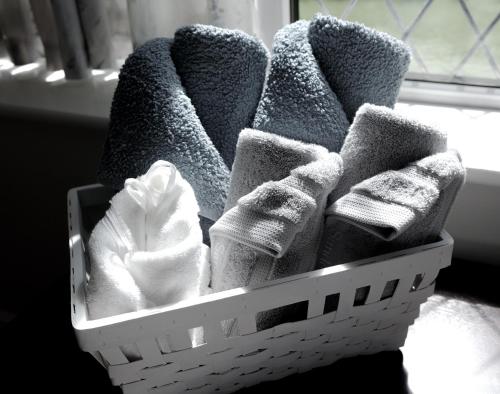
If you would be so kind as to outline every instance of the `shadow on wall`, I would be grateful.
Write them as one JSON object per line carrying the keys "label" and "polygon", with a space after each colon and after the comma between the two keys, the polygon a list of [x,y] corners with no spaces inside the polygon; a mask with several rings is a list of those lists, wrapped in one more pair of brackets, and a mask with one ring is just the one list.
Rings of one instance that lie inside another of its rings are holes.
{"label": "shadow on wall", "polygon": [[72,187],[96,182],[96,171],[107,129],[107,120],[21,111],[0,107],[0,120],[3,148],[0,157],[0,165],[3,170],[2,191],[2,202],[0,206],[0,214],[4,230],[2,268],[0,279],[0,309],[16,313],[27,307],[51,307],[38,297],[60,277],[69,278],[69,264],[66,207],[66,192]]}

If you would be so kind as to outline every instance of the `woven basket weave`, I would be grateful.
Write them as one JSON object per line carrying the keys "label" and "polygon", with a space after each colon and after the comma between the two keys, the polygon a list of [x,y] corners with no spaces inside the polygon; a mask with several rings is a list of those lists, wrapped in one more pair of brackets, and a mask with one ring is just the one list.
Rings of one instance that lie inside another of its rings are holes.
{"label": "woven basket weave", "polygon": [[[82,350],[89,352],[107,369],[113,384],[121,386],[124,393],[175,393],[188,391],[194,393],[230,392],[265,381],[278,379],[332,363],[340,358],[397,349],[404,344],[408,328],[419,314],[419,306],[433,293],[435,280],[440,269],[450,264],[453,241],[445,231],[439,241],[419,247],[289,277],[266,283],[260,287],[235,289],[201,297],[195,300],[161,308],[151,309],[95,320],[88,319],[85,301],[85,286],[89,263],[85,247],[91,227],[103,216],[111,192],[98,184],[70,190],[68,198],[71,268],[72,323]],[[307,304],[304,320],[281,324],[271,329],[256,331],[255,313],[295,303]],[[220,322],[238,318],[238,336],[225,337]],[[191,335],[196,327],[203,327],[205,344],[193,347]],[[126,354],[131,345],[141,357],[128,359]]]}

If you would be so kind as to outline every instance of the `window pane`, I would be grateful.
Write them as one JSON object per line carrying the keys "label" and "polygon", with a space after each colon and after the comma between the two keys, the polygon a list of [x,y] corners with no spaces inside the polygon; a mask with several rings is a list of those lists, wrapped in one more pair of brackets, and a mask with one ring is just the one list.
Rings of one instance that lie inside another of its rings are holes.
{"label": "window pane", "polygon": [[328,13],[341,18],[359,22],[405,40],[412,47],[413,59],[407,79],[413,79],[492,86],[500,86],[500,0],[356,0],[298,0],[299,10],[298,14],[300,19],[309,19],[317,12]]}

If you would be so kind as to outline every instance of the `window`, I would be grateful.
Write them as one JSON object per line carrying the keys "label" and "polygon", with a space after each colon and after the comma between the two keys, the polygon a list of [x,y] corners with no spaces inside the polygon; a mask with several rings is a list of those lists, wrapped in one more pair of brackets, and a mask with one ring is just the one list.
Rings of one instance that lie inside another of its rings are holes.
{"label": "window", "polygon": [[413,59],[407,78],[409,80],[492,87],[500,87],[500,1],[495,0],[472,1],[468,0],[341,0],[294,0],[292,4],[293,16],[298,19],[309,19],[317,12],[335,15],[341,18],[359,22],[379,30],[384,31],[407,42],[412,49]]}

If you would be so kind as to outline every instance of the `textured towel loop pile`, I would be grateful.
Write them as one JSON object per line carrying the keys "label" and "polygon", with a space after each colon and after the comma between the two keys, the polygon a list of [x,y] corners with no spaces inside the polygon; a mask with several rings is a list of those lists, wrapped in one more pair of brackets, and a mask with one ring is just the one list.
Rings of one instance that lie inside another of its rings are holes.
{"label": "textured towel loop pile", "polygon": [[410,52],[407,45],[393,37],[360,24],[341,20],[334,17],[318,14],[310,21],[301,20],[282,28],[274,37],[270,70],[254,121],[254,128],[309,143],[321,145],[333,152],[339,152],[355,114],[362,104],[369,103],[391,107],[395,104],[400,87],[410,62]]}
{"label": "textured towel loop pile", "polygon": [[89,250],[91,266],[90,279],[87,289],[87,300],[90,318],[94,319],[139,310],[147,307],[162,306],[200,295],[207,291],[209,276],[208,247],[203,244],[198,215],[199,210],[193,190],[178,172],[174,165],[165,161],[158,161],[143,175],[136,179],[128,179],[125,183],[125,187],[112,198],[110,207],[105,216],[93,229],[89,242]]}
{"label": "textured towel loop pile", "polygon": [[[342,173],[342,162],[338,154],[329,152],[324,147],[304,143],[257,130],[246,129],[240,133],[231,178],[230,190],[224,215],[210,228],[212,273],[211,284],[213,291],[221,291],[242,286],[254,286],[263,282],[309,271],[314,268],[317,257],[317,250],[323,226],[323,215],[328,195],[335,186]],[[257,314],[257,325],[259,329],[268,328],[282,321],[284,317],[295,312],[294,308],[285,308],[281,311],[273,313],[264,312]],[[232,333],[236,328],[232,323],[223,328]]]}
{"label": "textured towel loop pile", "polygon": [[237,137],[242,128],[251,126],[264,82],[268,56],[267,50],[259,40],[240,31],[224,29],[212,26],[192,25],[178,30],[173,39],[160,38],[149,41],[134,51],[127,59],[120,72],[118,84],[113,99],[110,117],[110,126],[99,168],[98,177],[100,182],[116,189],[121,189],[126,178],[134,178],[144,173],[156,160],[167,160],[175,165],[194,189],[201,209],[201,215],[215,221],[223,212]]}

